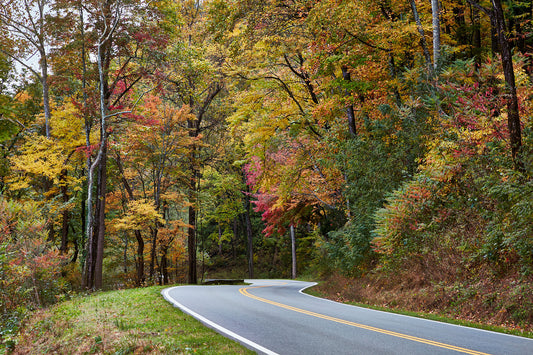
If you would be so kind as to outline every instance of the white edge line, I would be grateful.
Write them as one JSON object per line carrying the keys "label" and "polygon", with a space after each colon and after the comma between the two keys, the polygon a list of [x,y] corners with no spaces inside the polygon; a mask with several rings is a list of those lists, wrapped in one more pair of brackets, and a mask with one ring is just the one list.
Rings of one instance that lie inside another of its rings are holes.
{"label": "white edge line", "polygon": [[215,330],[223,335],[232,339],[238,342],[252,350],[258,351],[267,355],[280,355],[256,343],[233,332],[215,323],[193,311],[182,304],[173,299],[169,294],[170,290],[180,287],[180,286],[163,289],[161,293],[166,300],[171,303],[176,307],[180,309],[184,312],[192,316],[201,322],[205,325]]}
{"label": "white edge line", "polygon": [[327,299],[308,294],[303,291],[319,284],[313,281],[313,284],[305,286],[299,290],[299,294],[300,293],[306,296],[315,298],[321,300],[330,302],[342,305],[364,309],[397,316],[411,318],[423,321],[444,324],[456,327],[465,328],[471,330],[479,331],[484,332],[522,339],[533,340],[532,338],[499,332],[479,328],[471,327],[463,325],[456,324],[418,317],[392,312],[383,311],[374,309],[367,307],[358,306],[340,302]]}

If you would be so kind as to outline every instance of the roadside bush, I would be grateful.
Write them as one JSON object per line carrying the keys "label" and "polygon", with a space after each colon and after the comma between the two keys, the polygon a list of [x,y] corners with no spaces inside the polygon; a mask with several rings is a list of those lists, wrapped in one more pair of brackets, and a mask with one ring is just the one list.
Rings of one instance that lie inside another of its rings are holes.
{"label": "roadside bush", "polygon": [[[440,79],[441,112],[440,127],[435,138],[428,141],[428,150],[415,177],[390,194],[384,207],[376,212],[373,244],[381,257],[381,265],[392,270],[405,270],[417,264],[430,281],[446,279],[451,280],[458,276],[468,277],[468,273],[474,274],[479,267],[490,268],[495,275],[501,276],[519,271],[523,275],[531,275],[533,255],[533,189],[531,160],[526,158],[531,151],[531,107],[527,104],[522,107],[522,115],[524,123],[523,142],[523,152],[525,172],[519,172],[514,168],[508,144],[508,133],[505,114],[500,108],[505,107],[502,100],[503,84],[497,74],[499,69],[491,62],[481,66],[479,74],[474,70],[472,62],[457,61],[444,71]],[[529,91],[523,86],[518,89],[525,96]]]}
{"label": "roadside bush", "polygon": [[12,337],[16,332],[27,311],[53,303],[57,301],[57,296],[63,293],[65,287],[60,274],[63,259],[57,250],[51,247],[46,239],[45,222],[41,217],[37,204],[33,202],[20,203],[0,198],[0,312],[1,316],[0,329],[0,347],[10,347],[14,345]]}

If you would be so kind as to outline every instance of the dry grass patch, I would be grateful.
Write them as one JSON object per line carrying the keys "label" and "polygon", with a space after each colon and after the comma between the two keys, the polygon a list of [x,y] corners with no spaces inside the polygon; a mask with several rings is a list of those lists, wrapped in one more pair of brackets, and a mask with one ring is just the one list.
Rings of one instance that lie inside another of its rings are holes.
{"label": "dry grass patch", "polygon": [[430,282],[417,282],[416,276],[409,280],[408,275],[400,275],[384,277],[383,275],[369,275],[356,279],[347,278],[337,274],[330,277],[326,280],[310,290],[314,294],[337,301],[413,315],[421,317],[520,335],[529,337],[533,337],[533,280],[527,279],[520,280],[516,278],[500,279],[488,276],[481,280],[465,280]]}

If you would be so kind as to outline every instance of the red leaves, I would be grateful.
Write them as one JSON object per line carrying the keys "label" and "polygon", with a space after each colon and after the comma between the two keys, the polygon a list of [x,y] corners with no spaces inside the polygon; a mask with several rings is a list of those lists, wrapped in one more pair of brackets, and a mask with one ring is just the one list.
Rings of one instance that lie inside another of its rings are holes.
{"label": "red leaves", "polygon": [[143,42],[149,40],[153,39],[152,38],[150,34],[146,32],[140,32],[140,31],[135,33],[131,36],[138,42]]}
{"label": "red leaves", "polygon": [[256,187],[259,181],[259,177],[260,177],[262,173],[262,169],[259,157],[255,156],[254,156],[250,158],[250,163],[249,163],[244,166],[244,170],[246,175],[246,184],[251,187],[254,188]]}
{"label": "red leaves", "polygon": [[86,157],[89,157],[92,153],[98,149],[99,149],[100,144],[98,143],[91,145],[88,147],[84,146],[75,148],[76,152],[84,152]]}

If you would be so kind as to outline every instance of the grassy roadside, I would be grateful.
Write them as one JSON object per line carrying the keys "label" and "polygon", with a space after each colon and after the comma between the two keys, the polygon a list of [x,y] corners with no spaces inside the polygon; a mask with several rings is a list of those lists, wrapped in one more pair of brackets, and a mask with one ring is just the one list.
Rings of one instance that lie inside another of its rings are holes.
{"label": "grassy roadside", "polygon": [[208,354],[254,354],[237,343],[225,338],[179,310],[164,300],[160,293],[164,287],[148,287],[146,288],[104,292],[88,296],[79,296],[32,315],[23,328],[13,354],[45,354],[49,353],[64,354],[189,354],[195,353]]}
{"label": "grassy roadside", "polygon": [[404,309],[400,307],[387,307],[376,305],[371,303],[357,302],[341,297],[340,299],[338,293],[331,293],[329,288],[325,285],[327,282],[319,282],[317,286],[305,289],[305,293],[314,296],[324,298],[343,303],[365,308],[415,317],[442,322],[464,326],[492,331],[530,338],[533,338],[533,331],[521,329],[514,327],[506,327],[485,323],[466,320],[458,318],[451,318],[451,317],[436,313],[430,313],[419,311],[412,311]]}

